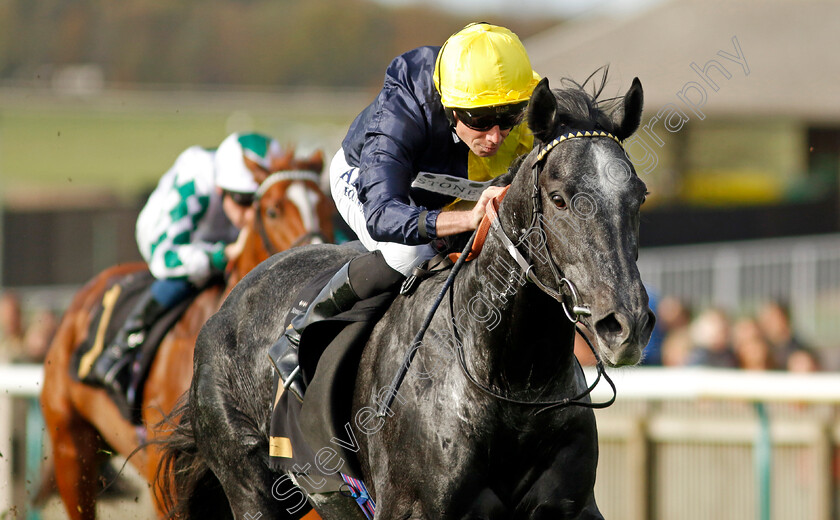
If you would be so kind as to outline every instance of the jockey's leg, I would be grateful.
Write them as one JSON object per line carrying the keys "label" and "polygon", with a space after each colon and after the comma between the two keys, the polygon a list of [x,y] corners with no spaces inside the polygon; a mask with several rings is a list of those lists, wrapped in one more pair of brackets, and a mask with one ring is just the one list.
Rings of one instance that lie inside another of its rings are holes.
{"label": "jockey's leg", "polygon": [[299,362],[298,349],[301,332],[311,323],[332,317],[339,313],[350,309],[356,302],[385,292],[402,282],[414,267],[434,256],[435,252],[430,245],[413,246],[372,240],[366,226],[362,207],[359,202],[353,182],[358,174],[358,169],[347,165],[343,152],[339,150],[333,159],[330,169],[331,191],[339,212],[367,249],[371,252],[353,259],[339,270],[310,304],[304,314],[295,316],[284,333],[269,350],[269,355],[285,386],[302,398],[303,387],[299,380]]}
{"label": "jockey's leg", "polygon": [[170,308],[189,296],[193,289],[188,281],[163,279],[155,281],[138,299],[112,343],[97,358],[84,382],[102,386],[111,389],[114,396],[126,396],[128,407],[134,406],[135,396],[127,396],[132,378],[131,365],[134,357],[128,354],[142,344],[151,326]]}
{"label": "jockey's leg", "polygon": [[[351,167],[346,162],[343,151],[340,149],[333,158],[330,167],[330,179],[331,193],[339,213],[345,221],[355,233],[362,244],[370,251],[382,251],[385,262],[389,267],[405,276],[410,275],[414,267],[431,258],[435,255],[435,250],[429,245],[410,246],[397,243],[376,241],[370,235],[367,229],[365,216],[354,185],[359,172],[358,168]],[[377,277],[379,273],[376,271],[366,271],[365,276]],[[350,274],[354,281],[360,280],[355,272]],[[359,291],[360,281],[353,286]]]}
{"label": "jockey's leg", "polygon": [[402,282],[404,275],[389,266],[381,251],[373,251],[355,258],[340,268],[308,306],[306,312],[295,316],[283,334],[269,350],[269,354],[286,388],[290,388],[298,396],[303,397],[303,387],[299,379],[299,355],[298,348],[302,332],[310,324],[330,318],[351,308],[357,302],[385,292]]}

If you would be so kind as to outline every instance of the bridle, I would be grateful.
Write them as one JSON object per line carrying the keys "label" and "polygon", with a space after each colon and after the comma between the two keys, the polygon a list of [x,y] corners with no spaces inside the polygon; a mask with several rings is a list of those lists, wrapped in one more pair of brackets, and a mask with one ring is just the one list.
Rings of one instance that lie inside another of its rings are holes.
{"label": "bridle", "polygon": [[[477,380],[468,370],[454,314],[454,293],[450,290],[450,312],[459,363],[463,373],[474,385],[485,393],[497,399],[514,404],[543,407],[538,414],[551,409],[573,405],[589,408],[605,408],[613,404],[616,398],[616,386],[606,373],[603,360],[589,338],[578,325],[579,317],[592,315],[589,307],[581,302],[576,286],[558,268],[545,241],[540,241],[555,281],[557,289],[545,284],[538,279],[533,271],[534,264],[530,263],[506,234],[497,214],[490,216],[490,231],[502,244],[504,248],[513,258],[523,271],[526,280],[534,284],[543,292],[556,301],[560,303],[567,317],[574,325],[576,331],[586,342],[596,359],[597,377],[587,388],[576,396],[553,400],[527,401],[509,397]],[[546,236],[542,225],[543,217],[541,193],[539,179],[548,153],[561,143],[571,139],[594,137],[606,137],[614,140],[623,148],[621,140],[608,132],[598,131],[572,131],[558,136],[539,151],[532,166],[532,210],[531,221],[528,229],[539,229],[541,236]],[[614,393],[606,402],[592,403],[584,400],[596,387],[603,375]],[[567,304],[564,294],[565,287],[572,302]],[[495,206],[488,204],[487,210],[495,214]]]}
{"label": "bridle", "polygon": [[[456,275],[472,250],[478,230],[474,233],[452,268],[451,272],[414,340],[411,348],[392,382],[385,400],[380,405],[377,416],[385,417],[419,347],[436,310],[448,290],[450,297],[450,321],[452,325],[459,365],[466,378],[476,387],[493,398],[514,404],[542,407],[537,414],[559,407],[578,406],[589,408],[605,408],[613,404],[616,398],[616,387],[605,371],[603,360],[590,340],[578,325],[580,316],[590,316],[591,312],[588,307],[580,302],[580,298],[574,283],[563,275],[556,265],[546,243],[541,242],[558,289],[545,285],[533,274],[533,266],[506,234],[497,213],[495,204],[491,203],[487,205],[485,218],[490,221],[490,232],[499,240],[523,271],[526,280],[534,284],[543,292],[560,303],[568,319],[573,323],[578,334],[583,337],[596,359],[597,378],[583,391],[575,396],[552,400],[526,401],[507,396],[477,380],[467,367],[454,313],[454,293],[451,289]],[[532,214],[529,229],[538,229],[545,236],[542,224],[543,217],[539,179],[547,154],[558,145],[570,139],[598,137],[604,137],[614,140],[623,148],[622,140],[611,134],[603,131],[570,131],[559,136],[538,151],[532,167]],[[614,395],[606,402],[592,403],[584,400],[596,387],[602,376],[609,384]],[[564,286],[572,302],[567,305],[564,295]]]}
{"label": "bridle", "polygon": [[[532,271],[534,266],[524,256],[504,231],[500,219],[492,217],[490,230],[502,243],[504,247],[522,269],[527,280],[533,283],[546,294],[561,304],[568,319],[573,323],[578,323],[580,316],[590,316],[591,312],[587,305],[581,303],[578,292],[574,283],[562,274],[553,259],[550,250],[544,241],[541,241],[542,248],[548,261],[557,289],[547,285],[540,281]],[[623,148],[622,141],[612,134],[602,131],[571,131],[559,136],[549,143],[538,152],[532,167],[532,214],[528,230],[536,229],[540,231],[540,236],[547,236],[543,227],[543,217],[541,193],[539,185],[539,178],[548,153],[561,143],[571,139],[581,138],[602,137],[610,138],[616,142]],[[571,303],[567,304],[564,294],[564,287],[567,291],[567,296],[571,299]]]}
{"label": "bridle", "polygon": [[[289,180],[310,181],[318,185],[320,181],[319,175],[313,171],[299,170],[287,170],[276,172],[268,176],[260,185],[256,193],[254,203],[257,214],[255,225],[265,248],[270,257],[279,251],[273,244],[268,236],[263,217],[263,211],[260,202],[268,189],[279,182]],[[326,237],[319,231],[309,231],[300,236],[291,244],[290,248],[295,247],[308,242],[315,238],[319,238],[326,241]]]}

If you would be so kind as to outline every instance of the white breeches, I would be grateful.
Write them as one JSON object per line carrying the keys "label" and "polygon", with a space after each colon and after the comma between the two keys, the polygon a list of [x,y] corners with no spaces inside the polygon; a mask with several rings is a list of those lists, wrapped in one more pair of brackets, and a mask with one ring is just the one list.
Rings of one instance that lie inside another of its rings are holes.
{"label": "white breeches", "polygon": [[360,170],[347,164],[342,148],[340,148],[330,163],[330,185],[332,195],[339,213],[355,233],[364,246],[371,251],[377,250],[381,251],[388,265],[404,275],[408,276],[414,267],[435,255],[435,251],[429,244],[412,246],[391,242],[380,242],[372,239],[367,229],[362,206],[358,199],[357,191],[353,184]]}

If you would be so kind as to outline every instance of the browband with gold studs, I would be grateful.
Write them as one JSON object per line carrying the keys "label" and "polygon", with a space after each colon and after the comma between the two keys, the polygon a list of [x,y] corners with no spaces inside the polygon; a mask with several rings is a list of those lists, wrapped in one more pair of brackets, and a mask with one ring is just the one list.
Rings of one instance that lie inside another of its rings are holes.
{"label": "browband with gold studs", "polygon": [[537,162],[542,161],[546,154],[559,144],[569,139],[589,137],[606,137],[611,139],[618,143],[623,148],[623,141],[612,134],[604,131],[587,131],[583,132],[579,131],[572,131],[558,137],[544,147],[539,153],[537,157]]}

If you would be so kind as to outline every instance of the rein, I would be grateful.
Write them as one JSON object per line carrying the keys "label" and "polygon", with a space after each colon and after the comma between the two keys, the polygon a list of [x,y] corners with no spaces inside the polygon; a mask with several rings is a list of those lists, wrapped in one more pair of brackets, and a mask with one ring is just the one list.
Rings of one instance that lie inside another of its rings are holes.
{"label": "rein", "polygon": [[[480,382],[470,372],[466,364],[463,346],[457,327],[455,319],[453,302],[454,298],[454,291],[450,291],[450,316],[453,326],[453,333],[456,343],[457,354],[460,368],[467,379],[482,392],[496,399],[513,404],[529,406],[539,406],[544,407],[535,413],[539,414],[554,408],[570,406],[579,406],[587,408],[599,409],[611,406],[615,401],[617,394],[615,384],[606,373],[603,361],[589,338],[575,322],[575,330],[586,342],[596,359],[597,378],[585,390],[574,396],[560,399],[541,401],[530,401],[513,398],[505,395]],[[595,403],[582,400],[593,391],[600,381],[602,375],[610,386],[613,394],[611,398],[605,402]]]}
{"label": "rein", "polygon": [[[270,187],[282,181],[292,181],[296,180],[309,181],[313,182],[317,185],[320,181],[319,175],[315,172],[303,170],[287,170],[276,172],[268,176],[260,185],[256,193],[254,204],[257,213],[255,225],[265,248],[270,257],[278,252],[268,236],[263,219],[263,213],[260,205],[260,201]],[[318,231],[312,231],[302,235],[291,244],[290,248],[298,246],[314,238],[319,238],[326,241],[326,237]]]}
{"label": "rein", "polygon": [[[543,407],[536,414],[552,409],[574,405],[589,408],[605,408],[613,404],[617,394],[615,385],[606,372],[603,360],[588,337],[578,325],[580,316],[588,316],[592,314],[587,306],[580,303],[579,295],[573,282],[560,273],[546,244],[542,244],[551,270],[557,284],[557,290],[545,285],[532,273],[533,265],[524,256],[506,234],[498,217],[498,206],[508,191],[509,185],[500,195],[488,201],[484,218],[472,235],[462,253],[449,256],[456,261],[441,291],[435,300],[389,388],[386,400],[380,404],[377,417],[386,417],[392,404],[435,313],[447,291],[450,293],[450,311],[460,368],[469,381],[489,396],[513,404]],[[561,304],[567,317],[575,326],[575,330],[583,337],[596,359],[597,376],[594,382],[578,395],[555,400],[539,401],[528,401],[512,398],[494,390],[476,379],[468,370],[454,316],[454,293],[451,289],[456,275],[463,263],[474,258],[481,249],[488,231],[501,241],[505,249],[513,258],[524,272],[527,280],[533,283],[543,292]],[[559,144],[570,139],[592,137],[608,137],[623,147],[621,140],[609,133],[601,131],[573,132],[560,135],[539,151],[532,167],[533,190],[532,195],[532,215],[529,229],[538,229],[545,235],[540,217],[543,213],[540,194],[539,178],[546,155]],[[603,375],[614,393],[608,401],[597,403],[583,401],[596,387]],[[563,291],[565,285],[571,299],[571,309],[567,306]]]}

